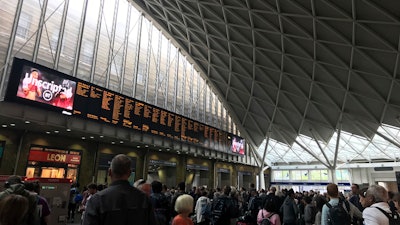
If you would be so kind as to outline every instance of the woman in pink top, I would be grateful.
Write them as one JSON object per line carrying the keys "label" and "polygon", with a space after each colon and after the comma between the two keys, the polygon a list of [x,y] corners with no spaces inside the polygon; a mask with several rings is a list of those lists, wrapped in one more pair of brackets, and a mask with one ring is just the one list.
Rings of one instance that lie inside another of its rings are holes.
{"label": "woman in pink top", "polygon": [[257,224],[260,225],[263,219],[269,218],[270,221],[272,225],[281,225],[281,223],[280,218],[278,213],[276,213],[277,211],[274,203],[273,198],[272,199],[268,199],[265,204],[263,209],[260,209],[257,216]]}

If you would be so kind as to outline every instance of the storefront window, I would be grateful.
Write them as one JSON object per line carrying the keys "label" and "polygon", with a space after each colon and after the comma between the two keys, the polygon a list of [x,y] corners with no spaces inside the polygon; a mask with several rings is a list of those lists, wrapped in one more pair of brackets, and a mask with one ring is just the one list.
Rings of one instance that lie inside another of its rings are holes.
{"label": "storefront window", "polygon": [[29,151],[28,164],[26,171],[26,178],[67,178],[76,181],[79,174],[79,168],[81,160],[81,151],[66,150],[41,146],[32,146]]}

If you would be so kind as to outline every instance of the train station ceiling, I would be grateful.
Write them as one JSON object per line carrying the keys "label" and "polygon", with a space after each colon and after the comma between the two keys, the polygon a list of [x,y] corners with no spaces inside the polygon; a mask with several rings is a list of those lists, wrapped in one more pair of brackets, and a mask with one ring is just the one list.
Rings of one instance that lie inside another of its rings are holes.
{"label": "train station ceiling", "polygon": [[254,152],[262,159],[266,150],[265,162],[270,165],[319,163],[329,167],[336,167],[337,163],[396,161],[400,158],[400,137],[399,132],[400,120],[400,71],[399,67],[400,31],[400,0],[222,0],[218,1],[202,0],[131,0],[134,5],[139,8],[172,38],[197,66],[222,100],[240,128],[240,132],[254,148]]}

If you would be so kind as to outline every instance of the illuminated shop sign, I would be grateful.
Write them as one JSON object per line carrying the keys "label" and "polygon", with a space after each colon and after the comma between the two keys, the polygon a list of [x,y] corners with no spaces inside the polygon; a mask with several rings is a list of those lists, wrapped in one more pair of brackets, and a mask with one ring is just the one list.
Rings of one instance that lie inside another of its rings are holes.
{"label": "illuminated shop sign", "polygon": [[6,97],[6,101],[18,102],[61,112],[65,114],[78,116],[85,119],[95,120],[100,122],[114,125],[150,134],[199,145],[208,148],[228,153],[243,155],[245,154],[245,140],[232,134],[155,106],[84,81],[23,59],[14,58],[13,66],[10,76]]}
{"label": "illuminated shop sign", "polygon": [[39,151],[31,150],[29,154],[28,161],[48,162],[64,163],[69,164],[74,164],[79,165],[80,163],[81,156],[79,155],[64,154],[62,153],[43,151]]}

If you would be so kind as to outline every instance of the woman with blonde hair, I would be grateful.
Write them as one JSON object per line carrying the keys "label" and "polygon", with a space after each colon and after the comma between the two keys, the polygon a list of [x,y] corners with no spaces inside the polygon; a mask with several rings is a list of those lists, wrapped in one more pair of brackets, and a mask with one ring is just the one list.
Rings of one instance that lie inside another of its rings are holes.
{"label": "woman with blonde hair", "polygon": [[178,212],[178,215],[177,215],[173,218],[172,225],[195,225],[189,216],[193,211],[193,204],[194,200],[193,197],[187,194],[183,194],[178,197],[175,203],[174,209]]}

